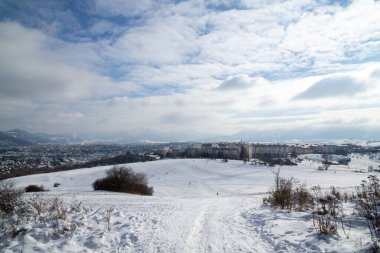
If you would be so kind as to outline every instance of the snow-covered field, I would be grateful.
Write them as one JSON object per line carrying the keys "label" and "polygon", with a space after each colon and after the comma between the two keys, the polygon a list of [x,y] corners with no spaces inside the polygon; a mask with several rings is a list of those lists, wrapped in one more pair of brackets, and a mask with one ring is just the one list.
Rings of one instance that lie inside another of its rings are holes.
{"label": "snow-covered field", "polygon": [[[50,191],[38,194],[37,200],[46,205],[48,200],[58,197],[63,203],[66,214],[66,224],[61,224],[61,233],[58,226],[44,217],[29,219],[28,223],[17,222],[22,218],[18,217],[12,218],[19,229],[24,227],[24,231],[12,239],[6,236],[0,242],[4,252],[335,252],[356,252],[370,245],[370,236],[365,224],[359,220],[355,221],[346,235],[321,237],[316,234],[310,213],[304,212],[289,212],[272,209],[263,205],[262,196],[273,184],[273,175],[270,167],[245,164],[241,161],[229,161],[225,163],[219,160],[179,159],[129,164],[135,171],[146,173],[149,179],[149,185],[154,187],[154,196],[142,196],[105,192],[94,192],[91,185],[96,179],[104,176],[108,166],[21,177],[16,179],[19,186],[34,184],[42,185]],[[366,171],[369,164],[378,169],[379,161],[353,157],[349,166],[332,166],[326,171],[316,170],[320,163],[306,160],[298,166],[281,166],[281,177],[294,177],[310,186],[317,185],[324,187],[337,186],[349,192],[370,174],[353,171]],[[35,198],[34,194],[27,194],[26,198]],[[53,187],[53,183],[60,183],[60,187]]]}

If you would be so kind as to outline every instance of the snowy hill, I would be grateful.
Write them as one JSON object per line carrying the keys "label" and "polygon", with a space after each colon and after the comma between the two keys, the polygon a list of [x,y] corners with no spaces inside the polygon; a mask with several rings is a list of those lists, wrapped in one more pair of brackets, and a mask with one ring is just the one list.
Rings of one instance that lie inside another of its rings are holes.
{"label": "snowy hill", "polygon": [[[273,183],[273,175],[270,167],[245,164],[241,161],[235,161],[231,160],[226,163],[219,160],[175,159],[177,160],[163,160],[151,162],[141,163],[126,164],[126,166],[131,167],[137,172],[141,172],[146,173],[149,179],[149,184],[153,186],[155,191],[155,196],[170,197],[174,196],[181,197],[213,197],[217,192],[229,196],[251,194],[267,191]],[[354,170],[363,167],[367,169],[368,164],[373,164],[375,168],[378,167],[377,162],[366,159],[353,159],[351,167],[343,166],[333,166],[330,170],[325,172],[317,171],[318,162],[307,161],[298,166],[283,166],[281,169],[281,175],[285,177],[294,177],[302,182],[306,182],[310,186],[315,185],[319,185],[323,187],[328,187],[332,185],[339,187],[346,186],[355,186],[359,184],[361,180],[366,178],[366,174],[362,175],[353,173]],[[21,185],[36,184],[41,184],[51,191],[93,191],[91,184],[97,179],[105,176],[105,171],[113,166],[104,166],[92,168],[75,170],[44,174],[40,174],[17,178],[17,182]],[[61,183],[60,187],[54,189],[53,184],[56,182]]]}
{"label": "snowy hill", "polygon": [[[49,190],[38,197],[42,201],[57,197],[63,201],[67,215],[66,222],[67,230],[57,234],[57,228],[48,222],[29,221],[18,225],[25,227],[25,234],[8,241],[1,241],[7,252],[59,252],[288,252],[354,252],[370,245],[370,237],[365,225],[352,227],[349,237],[330,237],[326,240],[322,240],[316,235],[310,214],[302,212],[291,213],[273,210],[262,205],[262,195],[273,185],[273,175],[269,167],[245,164],[241,161],[227,161],[180,159],[129,164],[135,171],[147,173],[149,184],[154,187],[154,196],[150,197],[106,192],[93,192],[91,185],[96,179],[104,176],[108,166],[29,176],[17,178],[17,183],[21,186],[32,184],[41,184]],[[353,166],[331,166],[328,171],[317,171],[318,162],[306,161],[299,166],[281,167],[281,175],[285,177],[294,177],[310,186],[317,185],[328,187],[332,185],[350,190],[368,176],[368,173],[354,173],[354,170],[364,169],[369,163],[378,168],[378,161],[364,158],[353,158]],[[60,187],[53,187],[53,183],[60,183]],[[84,208],[74,207],[80,205]]]}

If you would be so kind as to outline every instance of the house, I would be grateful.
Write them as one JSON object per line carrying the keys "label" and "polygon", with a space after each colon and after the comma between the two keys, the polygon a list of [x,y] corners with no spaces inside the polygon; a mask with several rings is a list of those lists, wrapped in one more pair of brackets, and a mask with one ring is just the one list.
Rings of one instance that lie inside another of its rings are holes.
{"label": "house", "polygon": [[283,158],[287,157],[290,152],[290,148],[288,145],[282,144],[252,144],[252,157],[255,158],[271,157],[272,158]]}

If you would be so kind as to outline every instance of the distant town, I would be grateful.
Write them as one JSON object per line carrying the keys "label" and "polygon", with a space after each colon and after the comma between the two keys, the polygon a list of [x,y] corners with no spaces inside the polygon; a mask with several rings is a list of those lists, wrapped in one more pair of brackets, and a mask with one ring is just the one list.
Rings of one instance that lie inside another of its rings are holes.
{"label": "distant town", "polygon": [[[352,144],[344,144],[340,145],[330,144],[294,144],[272,143],[246,143],[242,142],[223,143],[192,143],[188,142],[174,143],[152,143],[130,144],[126,145],[116,144],[39,144],[24,146],[2,146],[0,149],[0,176],[4,178],[18,171],[24,171],[19,175],[32,174],[37,171],[46,172],[59,170],[94,166],[101,165],[110,165],[119,163],[174,158],[193,158],[228,159],[261,162],[267,164],[283,164],[292,165],[292,160],[299,155],[316,153],[317,154],[330,154],[346,156],[350,153],[380,153],[380,146],[364,146]],[[124,159],[126,154],[129,154],[128,159]]]}

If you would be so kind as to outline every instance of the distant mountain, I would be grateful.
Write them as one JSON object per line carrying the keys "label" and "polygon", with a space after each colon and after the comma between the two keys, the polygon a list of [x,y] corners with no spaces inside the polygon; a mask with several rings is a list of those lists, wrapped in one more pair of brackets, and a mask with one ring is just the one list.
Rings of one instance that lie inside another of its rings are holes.
{"label": "distant mountain", "polygon": [[95,142],[106,142],[124,143],[122,144],[131,143],[139,143],[146,142],[157,143],[180,142],[185,142],[200,141],[207,139],[209,135],[201,133],[194,131],[182,131],[170,132],[158,131],[148,128],[142,128],[140,129],[130,129],[125,131],[121,131],[108,133],[95,133],[89,134],[83,133],[78,135],[82,137],[82,139],[91,140]]}
{"label": "distant mountain", "polygon": [[[217,136],[213,136],[193,131],[182,131],[172,132],[158,131],[148,128],[134,129],[104,133],[78,133],[74,135],[67,134],[63,135],[55,135],[40,133],[35,134],[19,129],[15,129],[4,132],[0,132],[0,146],[22,146],[38,144],[66,144],[89,143],[118,143],[122,144],[131,143],[154,142],[158,143],[173,142],[189,142],[193,141],[198,142],[237,142],[241,140],[248,142],[270,142],[303,143],[337,143],[358,142],[360,141],[364,143],[369,140],[380,140],[380,132],[377,128],[341,127],[338,126],[333,128],[318,128],[316,127],[287,129],[267,130],[248,129],[232,135]],[[75,138],[71,136],[80,136]]]}
{"label": "distant mountain", "polygon": [[6,132],[7,133],[12,136],[20,140],[24,140],[28,141],[32,143],[49,143],[49,139],[38,134],[33,134],[28,132],[24,130],[18,129],[13,129]]}
{"label": "distant mountain", "polygon": [[137,129],[125,131],[121,131],[105,133],[79,133],[78,135],[83,139],[92,142],[100,142],[121,143],[130,143],[153,142],[167,142],[172,141],[172,139],[160,133],[154,131],[150,129],[143,128],[141,129]]}
{"label": "distant mountain", "polygon": [[0,130],[0,146],[26,146],[33,145],[33,142],[24,139],[20,139],[6,132],[1,132]]}
{"label": "distant mountain", "polygon": [[303,143],[301,142],[316,143],[328,143],[326,142],[336,143],[362,141],[372,139],[376,139],[380,137],[380,131],[375,128],[338,127],[332,128],[314,128],[310,128],[300,129],[299,128],[293,129],[262,130],[256,130],[254,129],[242,131],[229,136],[219,136],[215,138],[215,141],[239,141],[241,140],[249,142],[296,142]]}
{"label": "distant mountain", "polygon": [[60,144],[77,143],[82,140],[75,139],[68,136],[62,135],[52,135],[40,133],[35,134],[19,129],[14,129],[4,132],[0,132],[0,145],[5,146],[27,146],[37,144]]}
{"label": "distant mountain", "polygon": [[130,131],[105,133],[79,133],[76,138],[70,136],[69,134],[65,135],[54,135],[42,133],[31,133],[27,131],[19,129],[13,129],[8,131],[2,132],[0,130],[0,146],[25,146],[39,144],[65,144],[88,143],[128,143],[151,142],[164,142],[177,141],[177,138],[170,136],[166,136],[149,129],[138,129]]}

